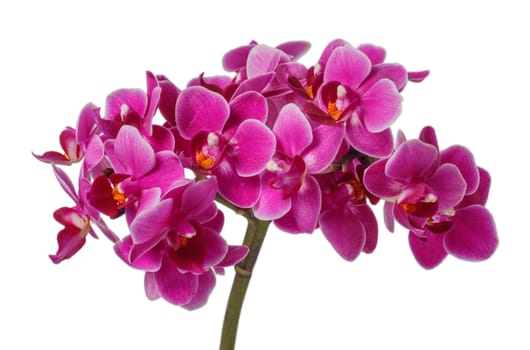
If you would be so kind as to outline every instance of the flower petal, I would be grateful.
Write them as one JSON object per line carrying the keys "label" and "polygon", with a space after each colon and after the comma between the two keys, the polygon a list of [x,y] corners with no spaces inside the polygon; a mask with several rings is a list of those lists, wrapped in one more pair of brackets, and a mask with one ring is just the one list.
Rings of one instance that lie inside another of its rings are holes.
{"label": "flower petal", "polygon": [[213,290],[216,284],[216,280],[214,272],[211,270],[209,270],[203,274],[199,275],[198,280],[198,286],[197,291],[190,302],[181,306],[188,310],[194,310],[199,308],[203,306],[207,303],[209,296]]}
{"label": "flower petal", "polygon": [[369,58],[361,51],[349,46],[340,46],[333,50],[326,65],[324,72],[324,83],[332,81],[336,81],[355,90],[368,75],[371,69],[371,64]]}
{"label": "flower petal", "polygon": [[498,239],[495,224],[492,216],[488,210],[480,205],[473,205],[456,210],[455,216],[453,218],[453,226],[445,235],[444,244],[447,251],[452,255],[458,258],[471,261],[480,261],[489,258],[494,252],[498,245]]}
{"label": "flower petal", "polygon": [[466,188],[466,183],[458,168],[453,164],[446,163],[441,165],[429,179],[428,184],[435,192],[437,195],[438,206],[438,211],[441,212],[454,207],[463,199]]}
{"label": "flower petal", "polygon": [[355,112],[348,120],[348,121],[345,125],[345,133],[346,139],[350,144],[352,146],[359,151],[367,155],[378,158],[383,158],[389,156],[393,150],[393,139],[391,129],[386,129],[377,133],[370,133],[361,122]]}
{"label": "flower petal", "polygon": [[304,150],[302,157],[309,173],[315,174],[324,171],[331,163],[335,158],[338,152],[344,138],[344,127],[321,125],[313,129],[313,142]]}
{"label": "flower petal", "polygon": [[235,169],[239,176],[247,177],[257,175],[263,171],[275,152],[276,148],[276,140],[275,136],[270,129],[261,122],[253,119],[248,119],[241,123],[233,137],[229,142],[233,149],[232,157],[231,158],[234,163]]}
{"label": "flower petal", "polygon": [[152,148],[147,142],[136,128],[129,125],[124,125],[121,128],[114,143],[114,150],[115,154],[109,157],[114,166],[114,170],[118,173],[128,174],[134,179],[139,179],[152,169],[155,165],[155,154]]}
{"label": "flower petal", "polygon": [[310,175],[307,175],[300,189],[292,199],[291,209],[287,214],[275,221],[275,225],[285,232],[292,233],[309,233],[313,232],[317,225],[318,219],[322,204],[322,200],[320,186],[314,177]]}
{"label": "flower petal", "polygon": [[433,146],[414,139],[403,142],[388,161],[385,168],[386,175],[394,179],[406,182],[412,181],[412,179],[418,180],[425,180],[429,176],[433,166],[438,158],[438,150]]}
{"label": "flower petal", "polygon": [[287,155],[293,157],[300,154],[311,144],[313,137],[309,122],[298,106],[292,103],[286,105],[282,108],[274,125],[273,130],[277,138],[278,149]]}
{"label": "flower petal", "polygon": [[324,211],[320,217],[320,227],[325,237],[331,244],[337,253],[344,259],[348,261],[352,261],[359,256],[364,246],[366,237],[364,227],[355,215],[353,215],[349,212],[339,208]]}
{"label": "flower petal", "polygon": [[393,82],[387,79],[380,79],[362,96],[362,111],[361,118],[367,130],[373,133],[381,132],[391,126],[401,113],[401,104],[402,98]]}
{"label": "flower petal", "polygon": [[428,231],[425,231],[425,236],[419,237],[415,234],[409,231],[409,245],[416,260],[424,269],[432,269],[439,265],[445,258],[447,254],[443,244],[443,235],[432,233]]}
{"label": "flower petal", "polygon": [[190,303],[197,291],[199,286],[199,281],[198,276],[191,273],[181,273],[168,259],[164,259],[161,268],[156,272],[154,272],[154,277],[157,289],[161,297],[173,304],[178,305],[184,305]]}
{"label": "flower petal", "polygon": [[451,163],[456,165],[465,179],[467,185],[466,194],[474,193],[478,188],[480,176],[473,155],[470,150],[463,146],[457,145],[448,148],[440,152],[441,163]]}
{"label": "flower petal", "polygon": [[261,192],[261,184],[259,176],[243,177],[239,176],[231,165],[224,160],[215,170],[214,174],[217,176],[219,187],[219,192],[224,198],[241,208],[250,208],[257,202]]}
{"label": "flower petal", "polygon": [[229,116],[229,107],[227,102],[221,95],[208,90],[200,86],[193,86],[183,90],[179,95],[176,104],[176,125],[182,137],[189,140],[195,135],[202,131],[218,133],[222,130]]}

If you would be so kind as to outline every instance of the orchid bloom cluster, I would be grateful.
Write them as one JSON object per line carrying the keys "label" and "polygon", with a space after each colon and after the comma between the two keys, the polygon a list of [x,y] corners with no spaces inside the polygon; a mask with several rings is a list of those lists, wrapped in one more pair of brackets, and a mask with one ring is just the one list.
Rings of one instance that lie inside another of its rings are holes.
{"label": "orchid bloom cluster", "polygon": [[[391,127],[402,111],[402,91],[409,82],[420,82],[427,77],[428,71],[409,72],[400,64],[385,62],[385,49],[367,43],[356,47],[341,39],[328,43],[316,64],[307,68],[297,60],[309,50],[309,42],[289,42],[273,47],[253,42],[226,52],[221,63],[230,75],[212,76],[199,75],[181,89],[166,77],[147,72],[147,89],[120,89],[108,95],[104,109],[88,103],[81,111],[75,128],[68,127],[59,136],[63,152],[49,151],[35,158],[50,164],[61,186],[73,200],[73,206],[56,209],[53,217],[65,227],[58,233],[58,251],[50,257],[55,264],[70,258],[82,248],[88,236],[97,237],[96,229],[112,241],[116,253],[127,265],[145,272],[145,291],[149,299],[161,298],[188,309],[203,306],[215,285],[216,275],[244,259],[250,249],[244,245],[229,245],[222,236],[224,213],[217,207],[218,203],[259,220],[273,222],[276,227],[288,233],[310,233],[319,228],[341,258],[352,262],[361,252],[370,253],[377,247],[378,225],[372,207],[380,201],[384,202],[384,225],[393,232],[395,221],[408,230],[411,251],[420,265],[428,269],[436,267],[449,254],[461,259],[475,261],[487,259],[495,252],[498,242],[494,220],[485,206],[490,185],[489,173],[476,165],[472,153],[459,145],[440,150],[434,128],[425,127],[417,139],[407,140],[401,131],[394,135]],[[104,220],[124,218],[130,232],[120,237],[108,227]],[[61,167],[80,163],[77,187]]]}

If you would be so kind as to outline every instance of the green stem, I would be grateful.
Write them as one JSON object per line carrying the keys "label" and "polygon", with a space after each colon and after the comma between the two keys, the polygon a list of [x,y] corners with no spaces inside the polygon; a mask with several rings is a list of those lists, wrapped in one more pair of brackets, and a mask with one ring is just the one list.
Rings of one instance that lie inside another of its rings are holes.
{"label": "green stem", "polygon": [[246,258],[234,267],[236,272],[232,286],[225,313],[220,346],[220,350],[234,350],[238,324],[243,303],[251,277],[254,266],[256,262],[269,225],[271,221],[262,221],[256,218],[252,215],[247,215],[248,224],[243,244],[249,247],[249,252]]}

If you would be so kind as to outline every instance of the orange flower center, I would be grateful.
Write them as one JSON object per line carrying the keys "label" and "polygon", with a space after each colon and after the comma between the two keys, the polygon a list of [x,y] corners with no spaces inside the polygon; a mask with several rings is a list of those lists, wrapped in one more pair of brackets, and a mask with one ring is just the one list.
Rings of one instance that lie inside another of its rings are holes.
{"label": "orange flower center", "polygon": [[335,120],[338,120],[340,117],[343,111],[344,110],[338,109],[335,102],[329,102],[327,107],[328,115]]}
{"label": "orange flower center", "polygon": [[214,158],[205,154],[204,152],[200,151],[196,154],[196,160],[198,165],[204,169],[208,170],[212,168],[215,162]]}

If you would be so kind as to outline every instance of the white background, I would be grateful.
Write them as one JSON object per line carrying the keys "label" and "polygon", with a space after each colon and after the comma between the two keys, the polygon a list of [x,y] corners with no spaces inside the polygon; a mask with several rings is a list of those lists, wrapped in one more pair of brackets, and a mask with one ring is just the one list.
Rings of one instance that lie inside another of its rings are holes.
{"label": "white background", "polygon": [[[318,231],[312,235],[292,236],[272,229],[267,237],[245,302],[238,339],[238,349],[521,349],[530,349],[529,256],[528,122],[529,40],[528,12],[519,1],[388,1],[292,1],[243,1],[149,2],[126,1],[84,2],[33,1],[3,2],[0,6],[1,213],[0,248],[0,349],[217,349],[226,300],[234,272],[220,278],[207,306],[191,313],[162,301],[148,302],[143,293],[143,273],[128,268],[114,256],[110,241],[90,239],[79,255],[55,267],[47,257],[56,250],[55,236],[61,226],[51,218],[55,208],[73,205],[57,184],[49,167],[33,159],[30,153],[58,149],[58,134],[66,125],[73,125],[84,103],[91,102],[103,106],[107,93],[122,87],[145,87],[145,70],[165,74],[180,86],[204,71],[207,75],[222,74],[221,57],[228,50],[253,40],[271,45],[299,38],[313,42],[313,49],[300,61],[312,66],[329,40],[341,37],[356,45],[368,42],[386,47],[389,62],[400,62],[410,70],[431,69],[431,76],[421,84],[409,84],[404,92],[403,114],[394,127],[403,129],[408,137],[415,137],[423,125],[435,125],[442,148],[459,142],[474,151],[477,162],[491,172],[493,180],[488,206],[495,217],[501,244],[492,259],[482,263],[463,262],[450,257],[434,271],[425,271],[416,264],[408,248],[406,231],[400,228],[393,235],[381,228],[377,251],[350,264],[340,259]],[[225,237],[233,244],[241,242],[243,235],[242,221],[229,214]]]}

